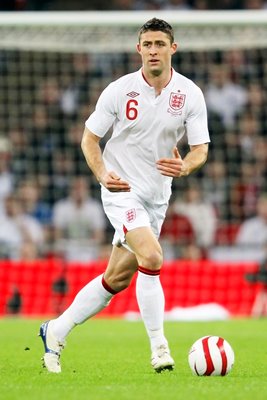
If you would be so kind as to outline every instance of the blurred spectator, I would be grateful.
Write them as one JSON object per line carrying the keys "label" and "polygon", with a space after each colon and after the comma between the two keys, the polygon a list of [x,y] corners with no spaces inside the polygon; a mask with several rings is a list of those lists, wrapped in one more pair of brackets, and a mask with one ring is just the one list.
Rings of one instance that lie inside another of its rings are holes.
{"label": "blurred spectator", "polygon": [[229,68],[226,64],[214,64],[209,67],[210,71],[209,82],[204,93],[206,99],[208,110],[216,114],[221,118],[223,123],[226,128],[232,128],[235,122],[235,119],[244,108],[247,101],[247,92],[245,88],[238,84],[234,83],[231,79]]}
{"label": "blurred spectator", "polygon": [[162,0],[113,0],[113,9],[116,10],[124,10],[122,11],[129,10],[161,10]]}
{"label": "blurred spectator", "polygon": [[242,223],[236,237],[236,244],[242,246],[255,246],[255,252],[260,248],[265,248],[267,244],[267,193],[262,193],[259,197],[257,203],[256,212],[255,216],[247,219]]}
{"label": "blurred spectator", "polygon": [[185,260],[189,260],[194,261],[201,260],[206,258],[206,255],[200,247],[194,243],[192,243],[188,245],[183,247],[181,255],[181,258]]}
{"label": "blurred spectator", "polygon": [[242,8],[242,1],[244,0],[210,0],[209,3],[210,9],[227,10],[233,10]]}
{"label": "blurred spectator", "polygon": [[105,229],[106,225],[105,218],[102,208],[101,203],[91,197],[87,177],[74,177],[70,185],[69,197],[55,203],[53,211],[53,219],[56,230],[56,250],[64,256],[69,261],[74,261],[87,262],[94,259],[97,259],[100,253],[101,246],[105,238]]}
{"label": "blurred spectator", "polygon": [[61,133],[61,117],[59,113],[54,115],[52,119],[49,115],[47,104],[37,104],[33,108],[32,113],[29,117],[29,122],[26,129],[29,147],[27,153],[28,160],[32,168],[31,173],[42,173],[44,172],[52,174],[52,158],[55,151],[64,143],[62,134]]}
{"label": "blurred spectator", "polygon": [[[61,77],[55,73],[55,75],[50,76],[40,79],[40,77],[37,85],[35,82],[34,102],[34,106],[28,111],[30,115],[28,121],[27,132],[29,131],[32,143],[33,144],[38,147],[41,153],[41,157],[44,156],[49,157],[55,148],[60,147],[64,142],[64,117],[61,106],[61,102],[62,88],[60,83]],[[44,56],[44,62],[51,63],[52,66],[55,62],[52,58],[47,61]]]}
{"label": "blurred spectator", "polygon": [[207,10],[209,9],[209,5],[208,4],[209,0],[194,0],[192,1],[193,5],[192,3],[192,8],[195,10]]}
{"label": "blurred spectator", "polygon": [[70,157],[65,143],[60,150],[60,148],[54,151],[51,164],[51,170],[45,172],[49,172],[48,181],[46,186],[46,190],[45,195],[49,203],[53,204],[57,201],[67,196],[68,192],[70,177],[74,176],[74,171],[75,167],[74,164],[74,160]]}
{"label": "blurred spectator", "polygon": [[29,141],[30,148],[35,148],[41,156],[51,152],[51,147],[53,147],[53,144],[51,136],[51,125],[49,121],[46,109],[44,105],[36,104],[32,110],[29,120],[29,125],[27,126],[27,130]]}
{"label": "blurred spectator", "polygon": [[50,205],[44,202],[41,195],[40,188],[35,178],[31,178],[29,175],[26,179],[20,182],[16,192],[19,199],[23,210],[26,214],[31,216],[35,218],[43,225],[47,225],[51,223],[52,217],[52,213]]}
{"label": "blurred spectator", "polygon": [[220,148],[215,147],[214,154],[221,156],[220,159],[224,161],[227,171],[229,185],[233,179],[240,176],[240,172],[239,170],[241,162],[242,161],[241,156],[239,138],[236,132],[236,129],[232,129],[225,132],[223,146]]}
{"label": "blurred spectator", "polygon": [[264,87],[254,80],[248,86],[248,95],[246,107],[244,111],[255,118],[258,122],[257,132],[261,134],[265,134],[267,130],[267,119],[266,100],[267,100],[266,96],[266,92]]}
{"label": "blurred spectator", "polygon": [[84,123],[79,121],[69,125],[69,128],[67,132],[66,145],[67,150],[68,148],[68,155],[74,162],[73,166],[75,175],[85,175],[90,173],[83,154],[81,148],[81,143],[82,133],[84,129]]}
{"label": "blurred spectator", "polygon": [[12,172],[14,176],[16,182],[22,179],[34,169],[33,165],[31,163],[31,158],[32,151],[29,145],[28,138],[24,130],[20,127],[14,127],[8,132],[8,136],[11,144],[12,150]]}
{"label": "blurred spectator", "polygon": [[25,243],[30,243],[36,248],[36,254],[42,251],[42,247],[44,243],[44,234],[41,226],[35,218],[23,213],[20,200],[13,194],[5,198],[5,213],[0,218],[0,253],[2,257],[10,259],[20,259],[20,254]]}
{"label": "blurred spectator", "polygon": [[244,8],[250,10],[264,9],[267,8],[267,5],[265,0],[244,0]]}
{"label": "blurred spectator", "polygon": [[123,11],[129,10],[127,11],[133,10],[135,9],[135,5],[136,1],[134,0],[113,0],[112,3],[113,6],[111,7],[115,10],[125,10]]}
{"label": "blurred spectator", "polygon": [[7,312],[9,314],[15,315],[20,313],[22,305],[22,297],[19,289],[15,284],[11,290],[11,292],[6,304]]}
{"label": "blurred spectator", "polygon": [[0,137],[0,217],[4,210],[4,201],[7,196],[11,193],[14,185],[14,177],[11,171],[12,158],[11,151],[11,144],[8,139],[4,137]]}
{"label": "blurred spectator", "polygon": [[[164,0],[114,0],[110,1],[106,0],[44,0],[2,0],[0,6],[0,10],[5,11],[23,11],[27,10],[34,11],[49,11],[92,10],[108,10],[112,9],[121,10],[134,10],[138,9],[143,10],[147,10],[160,9],[161,5],[164,9]],[[266,8],[266,1],[262,0],[182,0],[177,2],[190,6],[194,9],[227,10],[250,9],[248,10],[262,9]]]}
{"label": "blurred spectator", "polygon": [[56,76],[50,76],[45,79],[41,81],[37,89],[36,97],[37,103],[45,108],[48,126],[49,127],[50,139],[52,142],[54,144],[60,143],[60,136],[62,132],[61,118],[63,117],[61,106],[61,101],[62,89],[60,85],[60,76],[54,75]]}
{"label": "blurred spectator", "polygon": [[260,187],[264,189],[266,185],[267,167],[267,144],[266,137],[264,136],[257,136],[254,141],[253,146],[253,155],[255,162],[255,176],[257,176],[259,181],[261,183]]}
{"label": "blurred spectator", "polygon": [[217,218],[215,210],[212,204],[204,200],[202,191],[200,187],[196,183],[192,182],[185,192],[182,199],[176,198],[173,204],[173,208],[176,213],[186,216],[189,220],[193,228],[196,240],[197,245],[204,250],[207,249],[213,245],[215,241],[216,230],[217,224]]}
{"label": "blurred spectator", "polygon": [[86,54],[73,54],[70,61],[69,73],[65,73],[61,80],[63,80],[63,87],[60,98],[60,104],[63,114],[72,118],[73,119],[77,118],[79,110],[82,104],[90,104],[91,84],[94,79],[100,79],[102,75],[102,71],[93,61],[93,57]]}
{"label": "blurred spectator", "polygon": [[161,9],[166,10],[189,10],[192,8],[189,4],[187,0],[167,0],[162,3]]}
{"label": "blurred spectator", "polygon": [[204,198],[208,203],[212,204],[214,208],[219,219],[225,220],[228,216],[228,212],[227,208],[228,204],[229,188],[229,179],[227,175],[227,166],[224,161],[216,160],[210,160],[205,167],[205,179],[203,179],[203,192]]}
{"label": "blurred spectator", "polygon": [[237,221],[241,221],[252,216],[256,213],[257,201],[258,196],[261,189],[261,181],[260,177],[256,175],[255,163],[254,160],[242,162],[239,168],[240,175],[236,177],[231,186],[230,191],[230,213],[231,219]]}
{"label": "blurred spectator", "polygon": [[[257,76],[259,73],[258,67],[255,63],[257,57],[257,53],[253,56],[248,56],[252,53],[247,52],[243,49],[239,49],[233,48],[235,49],[229,49],[222,53],[222,63],[228,66],[231,77],[233,82],[239,84],[247,86],[247,82],[253,82],[257,81]],[[248,100],[249,102],[249,95]]]}
{"label": "blurred spectator", "polygon": [[259,119],[257,119],[255,115],[250,112],[243,112],[238,118],[236,131],[237,129],[238,140],[239,144],[240,156],[243,161],[250,160],[254,159],[254,153],[253,155],[255,138],[260,135],[260,123]]}
{"label": "blurred spectator", "polygon": [[78,10],[76,11],[85,10],[108,10],[112,3],[112,1],[104,0],[73,0],[23,0],[27,2],[27,10],[40,10],[59,11],[63,11]]}
{"label": "blurred spectator", "polygon": [[171,203],[168,209],[166,215],[161,231],[160,240],[161,245],[163,249],[165,259],[176,259],[182,258],[186,247],[196,242],[195,233],[191,222],[188,217],[182,214],[176,212],[174,205]]}

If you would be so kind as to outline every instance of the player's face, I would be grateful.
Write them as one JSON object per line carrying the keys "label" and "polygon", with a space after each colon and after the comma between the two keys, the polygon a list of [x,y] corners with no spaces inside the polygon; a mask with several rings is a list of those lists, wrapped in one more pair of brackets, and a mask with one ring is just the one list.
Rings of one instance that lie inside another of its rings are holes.
{"label": "player's face", "polygon": [[175,52],[177,48],[177,44],[175,43],[171,44],[170,40],[167,34],[163,32],[159,31],[149,31],[142,34],[140,39],[140,43],[137,44],[137,52],[141,55],[144,71],[155,76],[159,76],[164,71],[170,69],[171,65],[171,57]]}

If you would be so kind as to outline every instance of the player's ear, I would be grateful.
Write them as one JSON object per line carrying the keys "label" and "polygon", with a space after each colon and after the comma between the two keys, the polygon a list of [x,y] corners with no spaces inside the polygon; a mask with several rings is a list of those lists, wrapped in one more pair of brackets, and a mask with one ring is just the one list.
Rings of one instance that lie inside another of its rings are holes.
{"label": "player's ear", "polygon": [[140,55],[141,50],[141,46],[140,43],[137,43],[136,48],[137,51]]}
{"label": "player's ear", "polygon": [[174,52],[176,52],[178,48],[178,45],[175,41],[171,46],[171,53],[172,55],[176,53]]}

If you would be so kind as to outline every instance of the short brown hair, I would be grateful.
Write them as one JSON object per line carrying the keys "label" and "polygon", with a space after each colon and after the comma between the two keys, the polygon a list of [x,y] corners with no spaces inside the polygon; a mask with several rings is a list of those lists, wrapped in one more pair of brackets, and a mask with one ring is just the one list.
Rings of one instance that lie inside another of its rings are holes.
{"label": "short brown hair", "polygon": [[139,32],[139,37],[138,35],[139,43],[142,34],[148,31],[161,31],[167,34],[170,40],[171,44],[174,42],[174,34],[173,29],[171,25],[165,21],[157,18],[153,18],[145,23],[140,29]]}

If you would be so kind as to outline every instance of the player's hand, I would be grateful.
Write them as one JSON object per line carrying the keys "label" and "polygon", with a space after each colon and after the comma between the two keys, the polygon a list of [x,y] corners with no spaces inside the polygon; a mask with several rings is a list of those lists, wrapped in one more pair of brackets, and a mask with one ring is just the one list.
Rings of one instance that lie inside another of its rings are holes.
{"label": "player's hand", "polygon": [[111,192],[130,192],[131,188],[128,182],[122,180],[115,172],[111,171],[109,172],[108,172],[101,178],[100,183],[104,185],[106,189],[107,189]]}
{"label": "player's hand", "polygon": [[185,162],[184,162],[179,153],[178,149],[175,146],[173,149],[173,158],[162,158],[160,159],[156,162],[157,168],[162,175],[170,177],[179,177],[188,175]]}

